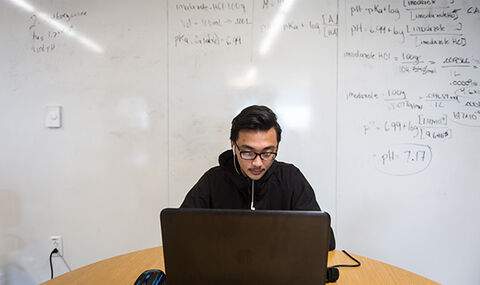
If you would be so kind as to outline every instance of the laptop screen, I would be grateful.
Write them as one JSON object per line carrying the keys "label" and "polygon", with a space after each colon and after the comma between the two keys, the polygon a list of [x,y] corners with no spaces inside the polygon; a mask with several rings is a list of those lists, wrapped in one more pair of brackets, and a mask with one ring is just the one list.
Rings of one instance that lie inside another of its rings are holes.
{"label": "laptop screen", "polygon": [[161,213],[161,223],[165,265],[168,285],[195,284],[201,285],[230,284],[290,284],[325,284],[330,219],[328,215],[322,212],[308,211],[268,211],[197,209],[181,209],[164,209]]}

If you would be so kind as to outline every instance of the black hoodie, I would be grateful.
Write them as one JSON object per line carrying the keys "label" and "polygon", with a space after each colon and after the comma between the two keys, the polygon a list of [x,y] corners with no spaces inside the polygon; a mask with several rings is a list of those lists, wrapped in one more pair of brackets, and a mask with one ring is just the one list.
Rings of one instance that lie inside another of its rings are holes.
{"label": "black hoodie", "polygon": [[[231,150],[227,150],[219,156],[219,165],[208,170],[193,187],[188,193],[181,207],[186,208],[242,209],[250,209],[251,203],[251,194],[252,180],[242,174],[238,162],[235,158],[236,170],[233,163],[233,155]],[[256,210],[309,210],[320,211],[313,189],[298,168],[291,164],[280,162],[275,160],[263,176],[258,180],[254,181],[254,206]],[[329,246],[330,250],[335,249],[335,241],[332,229],[329,230],[331,236]]]}

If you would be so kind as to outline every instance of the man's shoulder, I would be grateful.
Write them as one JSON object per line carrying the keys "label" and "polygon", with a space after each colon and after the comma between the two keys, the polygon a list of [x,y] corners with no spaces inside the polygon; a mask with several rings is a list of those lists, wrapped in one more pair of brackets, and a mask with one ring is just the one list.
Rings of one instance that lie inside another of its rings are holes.
{"label": "man's shoulder", "polygon": [[297,168],[294,164],[285,162],[277,161],[276,162],[276,168],[274,172],[275,173],[277,177],[285,179],[292,179],[293,177],[297,177],[301,172],[299,168]]}
{"label": "man's shoulder", "polygon": [[207,170],[204,175],[206,177],[225,177],[229,175],[230,173],[230,171],[226,168],[222,166],[217,166],[214,166]]}
{"label": "man's shoulder", "polygon": [[224,172],[226,170],[222,168],[224,167],[222,167],[217,165],[218,166],[214,166],[208,169],[205,173],[205,175],[213,175]]}
{"label": "man's shoulder", "polygon": [[286,172],[299,172],[300,170],[294,164],[280,161],[276,161],[276,165],[277,171]]}

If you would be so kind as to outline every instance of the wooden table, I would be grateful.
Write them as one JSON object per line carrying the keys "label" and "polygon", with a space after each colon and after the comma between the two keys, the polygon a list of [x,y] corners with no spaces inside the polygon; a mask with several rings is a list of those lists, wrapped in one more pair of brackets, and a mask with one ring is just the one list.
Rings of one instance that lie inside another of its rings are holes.
{"label": "wooden table", "polygon": [[[85,266],[71,272],[64,274],[44,283],[45,285],[68,284],[125,284],[132,285],[136,279],[144,270],[153,268],[164,269],[163,252],[162,247],[155,247],[149,249],[141,250],[107,259]],[[439,284],[428,279],[413,273],[385,263],[357,255],[352,255],[362,263],[362,267],[348,268],[340,268],[340,277],[336,284],[414,284]],[[330,251],[328,257],[328,265],[341,264],[354,264],[342,251]]]}

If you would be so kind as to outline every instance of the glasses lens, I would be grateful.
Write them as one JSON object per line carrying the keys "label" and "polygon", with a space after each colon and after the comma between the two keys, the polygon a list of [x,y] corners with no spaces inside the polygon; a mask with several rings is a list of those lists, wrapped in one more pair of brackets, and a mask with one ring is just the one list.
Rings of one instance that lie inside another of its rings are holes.
{"label": "glasses lens", "polygon": [[255,152],[245,151],[241,151],[243,152],[240,152],[241,157],[244,159],[249,160],[253,160],[256,156]]}
{"label": "glasses lens", "polygon": [[265,152],[267,153],[261,153],[260,155],[262,159],[267,160],[272,159],[275,155],[276,154],[269,152]]}

